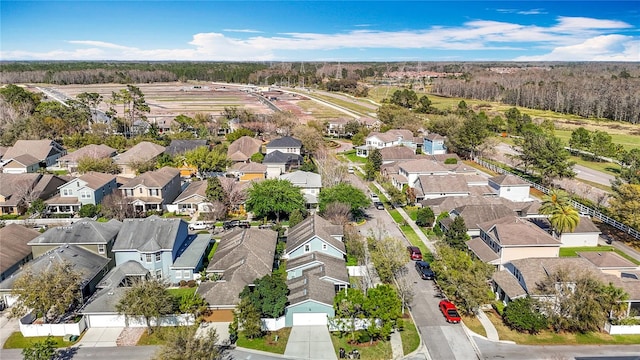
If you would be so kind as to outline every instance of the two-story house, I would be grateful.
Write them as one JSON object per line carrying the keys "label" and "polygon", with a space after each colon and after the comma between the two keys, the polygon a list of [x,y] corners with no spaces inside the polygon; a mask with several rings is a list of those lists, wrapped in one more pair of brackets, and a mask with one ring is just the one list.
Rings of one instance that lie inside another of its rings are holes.
{"label": "two-story house", "polygon": [[356,155],[362,157],[367,157],[371,150],[402,145],[414,149],[417,147],[414,139],[413,133],[409,130],[401,129],[391,129],[384,133],[377,132],[373,132],[368,135],[365,140],[365,145],[356,147]]}
{"label": "two-story house", "polygon": [[114,219],[107,222],[99,222],[89,219],[82,219],[72,224],[58,227],[52,227],[29,242],[34,259],[60,246],[64,246],[69,244],[73,244],[93,253],[109,259],[110,268],[115,265],[114,257],[112,250],[116,238],[122,226],[121,222]]}
{"label": "two-story house", "polygon": [[154,160],[165,151],[165,147],[154,143],[144,141],[137,144],[125,152],[117,155],[113,157],[114,163],[117,164],[120,169],[120,176],[131,177],[137,176],[134,164],[141,163]]}
{"label": "two-story house", "polygon": [[237,177],[239,181],[263,180],[267,177],[268,166],[260,163],[251,163],[238,162],[231,166],[229,173],[233,174]]}
{"label": "two-story house", "polygon": [[508,216],[499,219],[483,223],[477,225],[480,229],[480,236],[467,241],[467,246],[482,260],[488,263],[496,266],[500,271],[504,264],[512,260],[533,257],[558,257],[561,243],[528,220],[514,216]]}
{"label": "two-story house", "polygon": [[445,145],[446,138],[436,133],[431,133],[424,137],[422,150],[424,154],[432,155],[441,154],[446,154],[447,150],[446,143]]}
{"label": "two-story house", "polygon": [[171,204],[181,192],[180,170],[170,167],[164,167],[158,170],[146,172],[132,179],[121,186],[120,189],[124,197],[129,198],[136,212],[157,211],[166,210],[167,204]]}
{"label": "two-story house", "polygon": [[0,281],[9,277],[18,270],[26,263],[33,258],[31,248],[28,244],[31,240],[41,235],[38,231],[16,224],[8,224],[0,229]]}
{"label": "two-story house", "polygon": [[404,184],[411,185],[415,183],[419,176],[426,175],[432,176],[439,175],[445,175],[449,174],[449,170],[440,163],[431,159],[421,158],[419,159],[406,161],[397,164],[398,174],[392,174],[391,179],[392,179],[392,183],[397,189],[401,190]]}
{"label": "two-story house", "polygon": [[193,214],[197,211],[208,212],[212,211],[212,204],[206,194],[208,183],[205,179],[198,181],[191,181],[183,192],[174,200],[172,204],[167,205],[167,211],[172,212]]}
{"label": "two-story house", "polygon": [[117,151],[109,146],[102,144],[97,145],[95,144],[90,144],[57,159],[57,167],[67,170],[72,173],[77,171],[79,162],[83,159],[87,158],[90,159],[97,159],[110,158],[116,155]]}
{"label": "two-story house", "polygon": [[36,173],[41,167],[40,160],[29,154],[24,154],[9,158],[5,158],[1,165],[2,169],[2,173],[11,174]]}
{"label": "two-story house", "polygon": [[117,189],[116,175],[94,172],[89,172],[77,178],[76,178],[59,187],[59,195],[46,200],[48,213],[65,213],[74,214],[78,212],[81,206],[89,204],[94,205],[100,204],[103,198]]}
{"label": "two-story house", "polygon": [[222,236],[217,249],[206,270],[207,276],[214,276],[215,280],[201,282],[197,292],[209,303],[209,308],[214,310],[214,317],[223,319],[233,320],[233,310],[240,301],[239,293],[246,287],[254,284],[255,280],[271,273],[274,266],[274,260],[278,234],[274,230],[253,228],[243,229],[236,228],[231,232]]}
{"label": "two-story house", "polygon": [[329,317],[335,316],[333,305],[333,298],[338,290],[349,286],[349,281],[345,263],[346,251],[343,241],[343,230],[341,226],[332,224],[315,213],[288,230],[287,243],[284,256],[287,260],[287,284],[290,290],[289,298],[289,304],[286,309],[285,317],[285,326],[306,325],[326,325]]}
{"label": "two-story house", "polygon": [[182,280],[192,280],[194,274],[198,272],[210,239],[210,235],[189,235],[186,221],[175,218],[162,218],[155,215],[142,219],[125,219],[119,232],[112,250],[115,256],[116,266],[132,261],[138,262],[155,278],[167,280],[171,283],[177,283]]}
{"label": "two-story house", "polygon": [[301,155],[302,143],[300,140],[294,138],[289,136],[278,138],[271,141],[266,145],[266,155],[270,154],[276,151],[287,154],[294,154]]}
{"label": "two-story house", "polygon": [[4,173],[0,173],[0,215],[8,215],[6,214],[23,215],[28,207],[29,197],[35,187],[42,176],[41,174],[33,173],[14,174]]}
{"label": "two-story house", "polygon": [[494,193],[501,197],[514,201],[527,201],[531,199],[529,194],[531,185],[524,180],[516,176],[508,174],[504,175],[504,174],[488,178],[488,184],[494,191]]}
{"label": "two-story house", "polygon": [[318,204],[318,198],[321,188],[322,188],[321,175],[315,173],[303,171],[297,171],[281,175],[279,179],[288,180],[296,187],[300,188],[305,199],[306,206],[308,210],[316,211]]}

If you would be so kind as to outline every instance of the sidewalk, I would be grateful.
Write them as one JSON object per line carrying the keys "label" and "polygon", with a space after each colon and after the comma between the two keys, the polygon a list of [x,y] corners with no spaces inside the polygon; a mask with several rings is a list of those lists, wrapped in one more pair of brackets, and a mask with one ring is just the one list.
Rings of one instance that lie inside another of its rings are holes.
{"label": "sidewalk", "polygon": [[488,317],[486,315],[483,310],[479,309],[480,310],[476,311],[476,315],[478,319],[483,326],[486,332],[487,338],[492,341],[499,341],[499,336],[497,331],[495,327]]}

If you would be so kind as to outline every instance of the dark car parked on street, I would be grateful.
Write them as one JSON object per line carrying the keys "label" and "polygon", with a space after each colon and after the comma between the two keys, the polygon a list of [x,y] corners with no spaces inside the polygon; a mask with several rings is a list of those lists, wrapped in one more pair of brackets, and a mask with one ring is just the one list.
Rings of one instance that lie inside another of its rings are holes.
{"label": "dark car parked on street", "polygon": [[418,273],[423,280],[432,280],[435,278],[435,274],[431,268],[429,263],[424,261],[416,261],[415,266],[416,269]]}
{"label": "dark car parked on street", "polygon": [[250,224],[248,221],[244,220],[232,220],[228,221],[223,222],[223,228],[226,230],[231,229],[236,227],[245,228],[250,228]]}

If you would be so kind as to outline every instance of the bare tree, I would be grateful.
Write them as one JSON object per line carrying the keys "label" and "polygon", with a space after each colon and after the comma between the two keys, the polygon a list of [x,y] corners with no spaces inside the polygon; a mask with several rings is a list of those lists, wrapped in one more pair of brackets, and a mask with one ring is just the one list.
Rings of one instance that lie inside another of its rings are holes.
{"label": "bare tree", "polygon": [[349,204],[337,202],[332,203],[328,204],[323,214],[326,219],[335,224],[344,225],[348,223],[350,218],[351,211],[351,207]]}
{"label": "bare tree", "polygon": [[318,170],[320,174],[323,187],[331,187],[343,182],[345,182],[348,176],[348,167],[336,159],[334,155],[330,153],[326,148],[322,147],[315,152],[314,156]]}
{"label": "bare tree", "polygon": [[244,203],[247,197],[246,186],[244,186],[234,178],[220,177],[219,179],[222,188],[226,195],[228,202],[232,207]]}
{"label": "bare tree", "polygon": [[101,207],[102,214],[107,218],[116,219],[121,221],[126,218],[130,218],[134,217],[135,213],[133,206],[130,199],[123,196],[121,192],[116,191],[106,196],[102,201]]}

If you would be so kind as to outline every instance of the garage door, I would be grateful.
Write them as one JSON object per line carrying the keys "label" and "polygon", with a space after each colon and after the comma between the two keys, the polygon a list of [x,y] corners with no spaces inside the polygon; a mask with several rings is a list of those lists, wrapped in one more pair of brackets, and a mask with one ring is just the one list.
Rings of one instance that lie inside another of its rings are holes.
{"label": "garage door", "polygon": [[321,325],[327,325],[327,313],[293,313],[293,326],[300,326]]}

